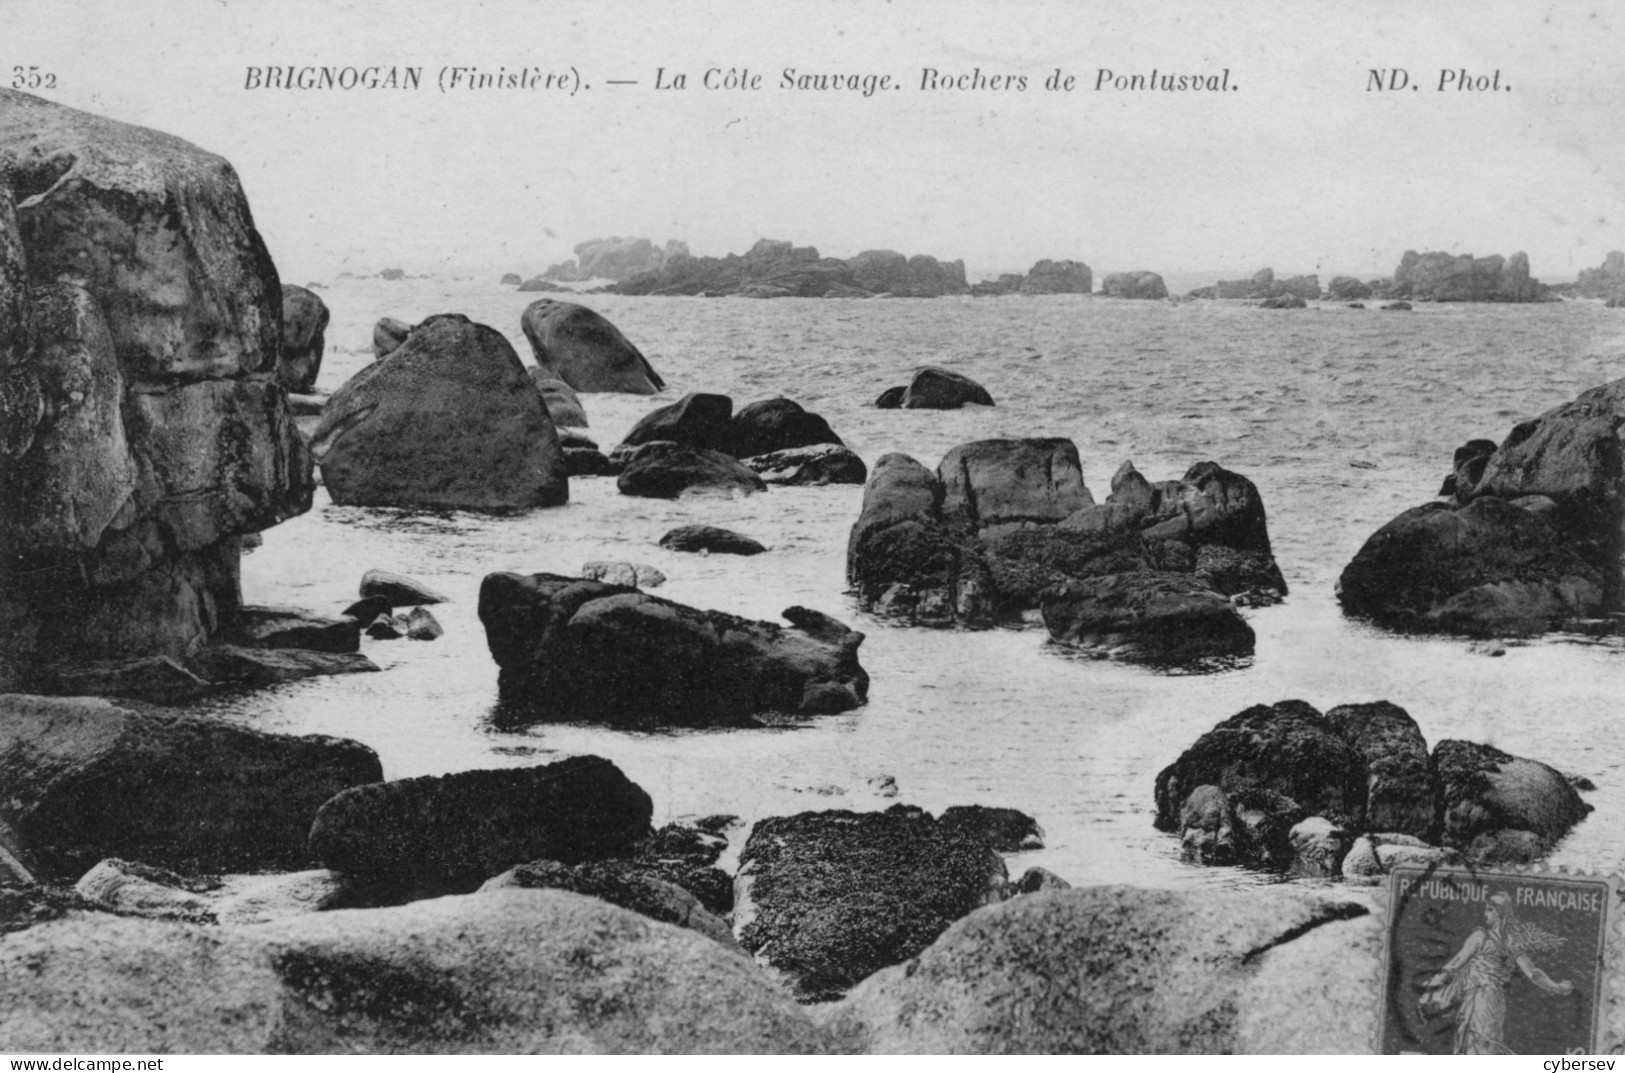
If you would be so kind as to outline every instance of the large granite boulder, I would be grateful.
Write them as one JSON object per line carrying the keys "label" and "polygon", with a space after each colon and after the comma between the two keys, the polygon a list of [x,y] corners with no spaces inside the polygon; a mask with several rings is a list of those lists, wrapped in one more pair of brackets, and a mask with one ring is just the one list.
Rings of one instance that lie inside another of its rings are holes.
{"label": "large granite boulder", "polygon": [[1466,851],[1470,857],[1492,855],[1509,832],[1527,832],[1533,854],[1543,854],[1593,809],[1582,800],[1567,777],[1545,764],[1511,755],[1487,745],[1456,740],[1442,740],[1435,747],[1431,762],[1437,779],[1442,840],[1446,845]]}
{"label": "large granite boulder", "polygon": [[828,1001],[885,966],[899,964],[920,954],[953,922],[976,908],[1004,900],[1007,880],[1004,862],[984,834],[966,825],[940,823],[918,808],[898,804],[881,813],[813,812],[761,820],[753,828],[742,853],[735,888],[734,930],[742,945],[803,1001]]}
{"label": "large granite boulder", "polygon": [[313,440],[325,484],[335,504],[507,512],[562,504],[568,500],[568,485],[559,438],[542,398],[515,352],[499,332],[457,314],[434,316],[417,326],[397,350],[349,379],[329,400]]}
{"label": "large granite boulder", "polygon": [[550,418],[555,427],[588,427],[588,418],[578,396],[570,386],[538,366],[532,366],[527,370],[541,395]]}
{"label": "large granite boulder", "polygon": [[322,360],[325,343],[324,333],[330,319],[330,313],[324,302],[314,292],[296,285],[282,284],[282,320],[281,351],[278,363],[278,380],[289,393],[309,394],[314,391]]}
{"label": "large granite boulder", "polygon": [[651,798],[609,761],[595,756],[579,756],[538,767],[466,771],[443,776],[424,776],[353,787],[326,800],[309,828],[310,854],[326,868],[356,876],[480,883],[515,865],[542,858],[570,862],[627,851],[650,832]]}
{"label": "large granite boulder", "polygon": [[1381,931],[1365,906],[1346,900],[1272,889],[1177,891],[1112,886],[1038,892],[964,916],[916,958],[874,974],[825,1015],[825,1022],[852,1050],[893,1054],[1090,1054],[1367,1052],[1374,1043]]}
{"label": "large granite boulder", "polygon": [[382,778],[378,756],[361,744],[336,737],[274,735],[225,722],[158,710],[136,710],[91,697],[55,698],[0,695],[0,821],[15,831],[27,860],[48,875],[74,878],[105,857],[122,857],[190,872],[302,868],[309,860],[305,839],[320,806],[337,792]]}
{"label": "large granite boulder", "polygon": [[1438,839],[1437,790],[1425,739],[1415,721],[1405,710],[1384,700],[1372,703],[1341,705],[1326,711],[1327,722],[1362,758],[1368,775],[1364,822],[1370,831],[1408,835],[1431,842]]}
{"label": "large granite boulder", "polygon": [[707,937],[581,895],[550,890],[503,890],[387,908],[322,912],[257,926],[223,928],[77,915],[9,937],[0,946],[0,1049],[16,1053],[458,1054],[659,1053],[805,1053],[831,1050],[834,1040],[744,958]]}
{"label": "large granite boulder", "polygon": [[1055,524],[1095,502],[1084,481],[1077,449],[1071,440],[1055,438],[981,440],[957,446],[947,452],[936,469],[941,491],[939,509],[943,521],[954,529],[986,539],[1011,530]]}
{"label": "large granite boulder", "polygon": [[732,416],[728,451],[741,459],[768,453],[823,444],[842,446],[842,442],[822,416],[809,412],[793,400],[780,397],[747,404]]}
{"label": "large granite boulder", "polygon": [[1109,273],[1102,282],[1102,293],[1109,297],[1136,299],[1163,299],[1169,297],[1164,279],[1158,273],[1147,271]]}
{"label": "large granite boulder", "polygon": [[1454,255],[1437,251],[1420,254],[1408,249],[1395,271],[1390,297],[1438,301],[1503,302],[1527,302],[1547,300],[1549,288],[1531,277],[1527,254],[1518,251],[1509,259],[1496,255],[1479,259],[1469,254]]}
{"label": "large granite boulder", "polygon": [[798,607],[786,609],[787,627],[694,608],[648,595],[638,589],[555,575],[488,574],[480,588],[479,611],[491,653],[500,668],[499,694],[512,707],[535,718],[605,721],[618,724],[683,725],[740,724],[764,712],[825,713],[855,708],[867,700],[868,678],[856,655],[865,636],[818,612]]}
{"label": "large granite boulder", "polygon": [[916,371],[900,397],[899,406],[904,409],[932,409],[937,410],[958,409],[967,404],[994,406],[994,400],[984,387],[969,377],[934,366],[925,366]]}
{"label": "large granite boulder", "polygon": [[612,465],[620,459],[623,467],[617,478],[617,487],[622,495],[675,499],[687,493],[734,495],[746,495],[767,490],[766,482],[750,468],[728,454],[673,442],[657,440],[640,445],[626,452],[618,450],[611,460]]}
{"label": "large granite boulder", "polygon": [[732,449],[732,401],[728,396],[705,393],[691,393],[674,402],[645,414],[622,439],[621,449],[629,448],[657,441],[667,441],[702,450],[736,454]]}
{"label": "large granite boulder", "polygon": [[66,108],[26,94],[0,91],[0,690],[25,686],[33,667],[89,660],[184,656],[232,622],[238,602],[239,539],[309,509],[313,489],[310,454],[293,423],[277,368],[281,326],[281,285],[231,164],[177,138]]}
{"label": "large granite boulder", "polygon": [[666,385],[641,352],[611,322],[592,309],[575,303],[541,298],[527,306],[521,317],[521,329],[530,343],[538,364],[578,392],[613,392],[645,395],[658,393]]}

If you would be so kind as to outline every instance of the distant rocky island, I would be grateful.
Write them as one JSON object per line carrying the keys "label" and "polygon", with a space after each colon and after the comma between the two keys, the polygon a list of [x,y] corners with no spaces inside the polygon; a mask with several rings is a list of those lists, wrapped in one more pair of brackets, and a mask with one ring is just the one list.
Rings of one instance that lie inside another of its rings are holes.
{"label": "distant rocky island", "polygon": [[[1362,301],[1367,299],[1448,302],[1537,302],[1557,300],[1558,292],[1530,276],[1528,255],[1520,251],[1507,258],[1496,255],[1480,258],[1435,251],[1424,253],[1407,250],[1391,278],[1378,278],[1363,282],[1353,276],[1334,276],[1323,292],[1318,275],[1312,274],[1278,278],[1272,268],[1263,268],[1245,280],[1226,280],[1187,292],[1190,298],[1258,300],[1276,302],[1293,299],[1311,300]],[[1605,273],[1607,267],[1588,272]],[[1625,264],[1618,265],[1619,270],[1625,274]]]}

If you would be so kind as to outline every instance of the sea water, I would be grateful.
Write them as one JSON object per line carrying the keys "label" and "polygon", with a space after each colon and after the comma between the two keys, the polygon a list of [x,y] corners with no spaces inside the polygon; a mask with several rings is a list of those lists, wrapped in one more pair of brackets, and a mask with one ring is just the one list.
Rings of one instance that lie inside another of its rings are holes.
{"label": "sea water", "polygon": [[[1406,708],[1427,737],[1477,740],[1594,780],[1596,811],[1561,844],[1551,863],[1593,871],[1625,868],[1625,734],[1616,729],[1625,695],[1625,643],[1561,635],[1499,646],[1457,639],[1400,637],[1343,617],[1333,594],[1338,573],[1377,526],[1436,495],[1456,447],[1470,438],[1501,439],[1515,423],[1625,372],[1625,313],[1587,302],[1526,306],[1420,304],[1410,314],[1319,303],[1298,311],[1261,310],[1238,302],[1138,302],[1080,296],[874,300],[639,298],[583,296],[637,344],[668,383],[660,396],[583,395],[592,435],[607,452],[642,414],[693,391],[728,394],[737,406],[782,394],[819,413],[867,463],[901,451],[932,467],[952,445],[989,437],[1066,436],[1075,442],[1097,501],[1125,459],[1152,480],[1180,477],[1192,463],[1210,459],[1252,478],[1264,497],[1275,554],[1292,590],[1284,605],[1245,612],[1258,637],[1254,658],[1214,674],[1169,673],[1085,656],[1049,643],[1041,626],[975,632],[898,627],[861,613],[846,590],[843,558],[861,487],[777,488],[751,497],[657,500],[619,496],[612,478],[572,478],[568,506],[509,517],[336,507],[319,488],[312,511],[273,529],[243,563],[244,599],[334,614],[356,598],[361,574],[374,567],[411,574],[452,598],[433,609],[447,633],[435,642],[363,640],[383,672],[314,679],[208,700],[202,709],[262,730],[349,736],[377,750],[389,778],[541,763],[584,752],[610,757],[653,796],[656,822],[722,812],[753,820],[813,809],[874,810],[902,801],[932,810],[970,803],[1021,808],[1044,827],[1046,848],[1012,857],[1012,873],[1040,864],[1072,882],[1188,887],[1272,882],[1262,873],[1181,863],[1177,838],[1152,829],[1154,776],[1214,724],[1251,705],[1298,697],[1320,708],[1384,699]],[[868,705],[840,715],[776,719],[763,728],[630,732],[587,724],[498,725],[497,674],[475,611],[480,579],[494,571],[575,573],[591,559],[649,563],[669,577],[658,596],[772,621],[793,604],[824,610],[867,634],[859,656],[873,679]],[[455,311],[503,331],[527,364],[534,361],[518,320],[533,296],[497,285],[492,280],[333,280],[320,293],[333,313],[319,388],[330,391],[371,361],[371,326],[382,315],[411,321]],[[952,368],[987,386],[998,405],[950,412],[875,410],[874,398],[925,362]],[[750,558],[669,553],[655,543],[669,528],[697,522],[742,531],[772,549]]]}

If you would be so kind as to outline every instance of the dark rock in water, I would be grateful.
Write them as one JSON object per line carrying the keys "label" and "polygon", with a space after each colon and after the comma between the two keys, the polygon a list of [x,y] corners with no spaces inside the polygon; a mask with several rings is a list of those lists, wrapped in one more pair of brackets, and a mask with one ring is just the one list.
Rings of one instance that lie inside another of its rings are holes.
{"label": "dark rock in water", "polygon": [[202,677],[217,685],[257,687],[322,675],[375,672],[381,669],[368,658],[355,652],[341,652],[280,648],[250,648],[219,644],[201,648],[189,658],[190,665]]}
{"label": "dark rock in water", "polygon": [[622,447],[632,447],[659,441],[668,441],[697,449],[732,454],[732,401],[727,396],[692,392],[676,402],[652,411],[639,420],[622,440]]}
{"label": "dark rock in water", "polygon": [[1403,301],[1397,301],[1382,305],[1379,310],[1386,311],[1412,311],[1412,306],[1409,302]]}
{"label": "dark rock in water", "polygon": [[1231,602],[1188,574],[1140,571],[1067,582],[1042,596],[1041,613],[1052,640],[1072,646],[1105,651],[1133,660],[1180,662],[1210,657],[1252,654],[1255,639],[1253,632]]}
{"label": "dark rock in water", "polygon": [[541,394],[550,418],[556,427],[588,427],[588,420],[579,398],[569,385],[556,378],[548,371],[533,365],[527,371]]}
{"label": "dark rock in water", "polygon": [[401,638],[405,631],[405,624],[403,620],[387,612],[378,616],[367,626],[365,631],[367,636],[375,640],[393,640]]}
{"label": "dark rock in water", "polygon": [[939,508],[944,522],[954,529],[987,538],[1012,529],[1054,524],[1095,502],[1083,479],[1077,448],[1069,439],[987,439],[953,447],[937,466],[937,476],[943,490]]}
{"label": "dark rock in water", "polygon": [[1278,889],[1164,891],[1122,886],[1100,886],[1027,895],[963,918],[914,961],[881,971],[859,985],[823,1019],[854,1051],[899,1054],[1135,1054],[1365,1052],[1378,1032],[1368,981],[1378,976],[1382,928],[1364,905]]}
{"label": "dark rock in water", "polygon": [[230,624],[238,603],[239,539],[309,509],[313,487],[309,448],[295,429],[277,373],[283,300],[277,273],[254,223],[237,176],[228,162],[169,135],[123,124],[7,90],[0,95],[0,335],[0,691],[22,688],[38,668],[164,657],[177,660]]}
{"label": "dark rock in water", "polygon": [[542,298],[527,307],[521,317],[521,328],[531,345],[538,364],[579,392],[615,392],[646,395],[658,393],[666,385],[641,352],[608,319],[580,304]]}
{"label": "dark rock in water", "polygon": [[648,834],[652,806],[649,796],[609,761],[595,756],[579,756],[538,767],[471,771],[374,783],[338,793],[322,805],[309,829],[309,853],[328,868],[353,875],[483,881],[512,866],[543,858],[569,863],[628,849]]}
{"label": "dark rock in water", "polygon": [[899,385],[886,389],[876,400],[875,407],[879,409],[896,409],[902,406],[903,399],[907,391],[907,385]]}
{"label": "dark rock in water", "polygon": [[1180,831],[1180,815],[1186,799],[1199,786],[1216,785],[1234,800],[1242,791],[1264,790],[1285,796],[1311,815],[1319,815],[1350,828],[1361,828],[1366,798],[1366,766],[1361,756],[1341,737],[1322,714],[1302,701],[1284,701],[1269,706],[1255,705],[1221,723],[1202,736],[1171,765],[1158,774],[1155,781],[1156,828],[1166,831]]}
{"label": "dark rock in water", "polygon": [[765,483],[795,486],[822,486],[832,484],[863,484],[867,479],[868,471],[861,458],[846,447],[833,444],[822,444],[814,446],[793,448],[743,458],[744,463],[761,477]]}
{"label": "dark rock in water", "polygon": [[1007,877],[1003,861],[984,836],[963,825],[943,825],[919,809],[899,805],[880,813],[814,812],[762,820],[755,825],[741,855],[736,887],[735,932],[743,946],[787,984],[801,1001],[828,1001],[881,968],[919,956],[954,920],[1004,898]]}
{"label": "dark rock in water", "polygon": [[540,860],[518,866],[489,880],[479,889],[483,892],[512,888],[564,890],[600,899],[650,918],[700,933],[733,950],[740,950],[727,924],[708,911],[692,893],[632,862],[621,860],[591,861],[570,865],[550,860]]}
{"label": "dark rock in water", "polygon": [[499,282],[502,285],[506,285],[517,286],[523,282],[522,277],[516,273],[504,273]]}
{"label": "dark rock in water", "polygon": [[[1444,844],[1473,853],[1474,841],[1488,835],[1492,844],[1499,839],[1505,848],[1505,832],[1529,832],[1531,849],[1537,854],[1546,852],[1591,810],[1561,773],[1543,763],[1513,756],[1490,746],[1456,740],[1443,740],[1436,744],[1431,761],[1437,780]],[[1495,845],[1479,846],[1480,852],[1496,850]]]}
{"label": "dark rock in water", "polygon": [[918,370],[904,390],[899,405],[905,409],[933,409],[938,410],[957,409],[967,404],[994,406],[995,402],[983,386],[966,376],[933,366],[925,366]]}
{"label": "dark rock in water", "polygon": [[312,615],[294,608],[244,606],[235,625],[223,639],[239,646],[282,649],[305,649],[329,652],[356,652],[359,648],[359,623],[351,617],[328,618]]}
{"label": "dark rock in water", "polygon": [[1441,630],[1479,636],[1536,634],[1570,619],[1595,617],[1604,607],[1605,578],[1562,540],[1556,529],[1536,515],[1493,497],[1484,497],[1457,511],[1435,502],[1406,511],[1371,536],[1339,577],[1338,594],[1344,610],[1396,627]]}
{"label": "dark rock in water", "polygon": [[373,348],[376,360],[382,359],[395,351],[402,345],[413,330],[413,326],[394,318],[385,317],[376,322],[373,332]]}
{"label": "dark rock in water", "polygon": [[364,599],[376,597],[389,601],[390,607],[420,605],[430,605],[447,602],[449,598],[411,577],[375,568],[368,570],[361,580],[359,594]]}
{"label": "dark rock in water", "polygon": [[382,270],[378,274],[378,278],[388,281],[399,281],[406,278],[406,274],[403,269],[395,268],[387,268]]}
{"label": "dark rock in water", "polygon": [[1163,299],[1168,297],[1168,292],[1163,278],[1158,273],[1147,271],[1109,273],[1102,281],[1102,293],[1109,297],[1136,299]]}
{"label": "dark rock in water", "polygon": [[675,551],[690,552],[708,552],[748,556],[762,553],[769,550],[758,541],[729,530],[703,525],[690,525],[672,529],[660,538],[659,545]]}
{"label": "dark rock in water", "polygon": [[[377,1054],[696,1053],[786,1054],[833,1051],[839,1042],[757,972],[747,959],[698,933],[662,924],[594,898],[552,890],[502,890],[386,908],[307,914],[252,928],[216,928],[147,920],[70,917],[7,938],[0,956],[0,1039],[18,1053],[68,1053],[81,1046],[97,1053]],[[135,1006],[139,1017],[109,1015]]]}
{"label": "dark rock in water", "polygon": [[149,710],[135,711],[95,698],[50,698],[11,695],[0,697],[0,781],[6,788],[0,820],[13,828],[28,859],[50,876],[75,878],[104,857],[134,859],[189,873],[300,868],[309,860],[304,846],[310,824],[321,804],[345,788],[382,779],[378,756],[357,742],[315,735],[299,737],[264,733],[222,721]]}
{"label": "dark rock in water", "polygon": [[790,627],[748,620],[716,611],[702,611],[620,586],[547,574],[526,575],[488,574],[481,587],[479,613],[493,658],[501,669],[498,691],[503,700],[534,715],[557,719],[592,719],[616,723],[693,725],[738,724],[766,711],[824,713],[847,710],[865,703],[869,681],[856,656],[864,635],[827,616],[799,607],[785,610]]}
{"label": "dark rock in water", "polygon": [[444,629],[429,610],[420,607],[412,610],[406,617],[406,637],[415,640],[435,640],[444,635]]}
{"label": "dark rock in water", "polygon": [[1307,302],[1301,297],[1294,295],[1285,295],[1267,299],[1259,303],[1259,308],[1266,309],[1301,309],[1307,307]]}
{"label": "dark rock in water", "polygon": [[809,412],[792,400],[780,397],[747,404],[732,416],[728,445],[725,449],[737,457],[744,458],[790,449],[826,444],[842,446],[842,442],[823,417]]}
{"label": "dark rock in water", "polygon": [[613,468],[608,458],[595,448],[567,446],[563,450],[567,475],[571,477],[583,477],[611,475]]}
{"label": "dark rock in water", "polygon": [[638,446],[617,478],[617,487],[622,494],[655,498],[676,498],[691,491],[727,494],[749,494],[766,490],[767,486],[754,472],[731,456],[718,451],[704,450],[665,441],[657,441]]}
{"label": "dark rock in water", "polygon": [[649,565],[620,562],[593,561],[583,564],[579,575],[585,579],[602,581],[607,584],[626,587],[649,588],[657,587],[665,583],[666,577],[661,571]]}
{"label": "dark rock in water", "polygon": [[330,399],[312,441],[326,486],[335,504],[460,509],[501,512],[564,504],[568,498],[568,484],[557,433],[541,397],[501,333],[455,314],[433,317],[419,325],[387,361],[373,363],[344,384]]}
{"label": "dark rock in water", "polygon": [[1015,809],[972,805],[968,806],[951,806],[939,816],[939,823],[950,826],[963,826],[984,835],[995,850],[1011,853],[1043,848],[1043,831],[1032,817]]}
{"label": "dark rock in water", "polygon": [[308,394],[314,390],[320,369],[325,344],[324,333],[330,319],[330,312],[319,297],[305,288],[285,283],[282,287],[282,322],[281,351],[277,370],[279,383],[290,393]]}
{"label": "dark rock in water", "polygon": [[363,625],[372,623],[379,615],[388,615],[398,603],[411,603],[411,600],[396,600],[393,595],[370,595],[353,603],[342,611],[341,615],[351,618]]}
{"label": "dark rock in water", "polygon": [[1360,754],[1368,771],[1364,823],[1370,831],[1405,833],[1429,842],[1438,841],[1436,791],[1426,743],[1415,721],[1402,709],[1384,700],[1376,703],[1344,705],[1330,709],[1325,716],[1332,729]]}

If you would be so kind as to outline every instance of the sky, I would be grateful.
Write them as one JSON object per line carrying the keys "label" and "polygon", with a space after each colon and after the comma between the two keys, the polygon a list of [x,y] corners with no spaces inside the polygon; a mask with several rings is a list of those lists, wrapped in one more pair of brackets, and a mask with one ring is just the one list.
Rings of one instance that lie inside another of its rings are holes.
{"label": "sky", "polygon": [[[347,271],[533,273],[569,256],[574,243],[611,234],[685,240],[696,254],[738,253],[762,236],[790,240],[838,257],[877,247],[965,260],[973,278],[1051,257],[1083,260],[1096,271],[1232,272],[1388,275],[1406,249],[1529,255],[1535,276],[1561,282],[1625,244],[1625,13],[1608,4],[1362,2],[1358,4],[1034,2],[529,2],[142,0],[91,2],[0,0],[0,85],[33,67],[57,77],[41,96],[183,137],[232,161],[283,277],[301,282]],[[247,89],[250,67],[421,67],[417,91]],[[442,67],[572,72],[574,91],[437,89]],[[1231,91],[1095,90],[1100,70],[1145,75],[1152,71],[1228,76]],[[781,89],[784,72],[889,75],[897,89],[862,92]],[[1026,76],[1027,89],[922,87],[925,73]],[[709,68],[759,74],[759,90],[704,89]],[[1501,88],[1439,91],[1440,72],[1464,70]],[[1372,90],[1371,70],[1405,70],[1414,89]],[[1043,88],[1055,70],[1078,80],[1070,93]]]}

